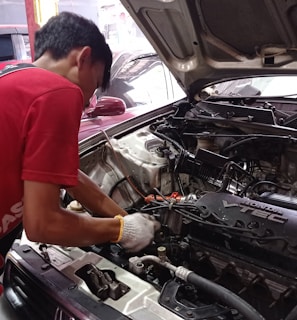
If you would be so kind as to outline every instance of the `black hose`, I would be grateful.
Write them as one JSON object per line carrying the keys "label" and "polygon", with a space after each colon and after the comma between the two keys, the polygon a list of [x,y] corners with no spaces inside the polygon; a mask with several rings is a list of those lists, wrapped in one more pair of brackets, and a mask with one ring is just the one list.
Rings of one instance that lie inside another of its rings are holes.
{"label": "black hose", "polygon": [[120,184],[123,182],[127,180],[127,179],[128,178],[124,177],[122,178],[115,183],[111,188],[108,194],[108,196],[112,198],[113,194],[115,190],[119,185]]}
{"label": "black hose", "polygon": [[[186,280],[209,294],[220,302],[224,304],[237,310],[241,315],[245,317],[246,320],[266,320],[258,311],[245,301],[237,295],[231,291],[225,288],[220,285],[215,283],[200,276],[193,272],[190,272]],[[288,320],[293,320],[293,318],[289,318]]]}

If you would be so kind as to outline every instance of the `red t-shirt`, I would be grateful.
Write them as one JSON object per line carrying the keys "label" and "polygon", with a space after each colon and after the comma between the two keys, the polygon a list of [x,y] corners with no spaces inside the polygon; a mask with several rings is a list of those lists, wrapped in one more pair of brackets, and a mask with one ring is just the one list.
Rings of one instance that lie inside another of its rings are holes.
{"label": "red t-shirt", "polygon": [[43,69],[35,68],[22,69],[0,77],[0,240],[20,223],[22,218],[23,196],[23,180],[51,183],[63,186],[73,186],[77,184],[77,172],[79,164],[78,147],[78,134],[83,104],[83,96],[80,88],[61,76]]}

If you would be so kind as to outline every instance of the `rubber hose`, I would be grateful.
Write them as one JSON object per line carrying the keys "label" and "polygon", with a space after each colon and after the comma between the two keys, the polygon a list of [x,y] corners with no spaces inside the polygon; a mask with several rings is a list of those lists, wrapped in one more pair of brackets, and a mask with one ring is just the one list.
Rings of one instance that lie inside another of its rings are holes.
{"label": "rubber hose", "polygon": [[208,293],[222,303],[237,310],[240,314],[246,318],[246,320],[266,320],[258,311],[245,301],[237,295],[231,291],[225,288],[220,285],[215,283],[200,276],[193,272],[190,272],[187,278],[188,282],[196,286],[202,290]]}

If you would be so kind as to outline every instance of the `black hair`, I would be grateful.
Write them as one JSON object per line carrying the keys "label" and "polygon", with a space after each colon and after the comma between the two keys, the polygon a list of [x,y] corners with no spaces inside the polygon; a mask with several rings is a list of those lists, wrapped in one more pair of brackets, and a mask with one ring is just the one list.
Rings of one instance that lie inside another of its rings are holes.
{"label": "black hair", "polygon": [[70,52],[72,50],[79,47],[88,46],[91,48],[91,56],[92,62],[102,61],[105,65],[102,87],[103,91],[108,87],[110,79],[110,70],[112,62],[112,53],[102,33],[94,22],[74,13],[68,12],[62,12],[58,15],[50,18],[46,24],[38,30],[35,34],[34,52],[35,52],[34,60],[36,60],[42,56],[46,51],[50,52],[55,60],[61,59],[67,56]]}

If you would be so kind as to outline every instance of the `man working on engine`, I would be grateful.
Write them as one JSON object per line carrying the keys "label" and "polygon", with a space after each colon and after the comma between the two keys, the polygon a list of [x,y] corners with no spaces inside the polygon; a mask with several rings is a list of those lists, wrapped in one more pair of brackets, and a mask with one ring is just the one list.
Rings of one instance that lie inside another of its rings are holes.
{"label": "man working on engine", "polygon": [[[33,241],[68,246],[85,246],[113,241],[117,242],[130,251],[138,251],[150,243],[159,224],[151,217],[138,213],[129,215],[112,200],[101,191],[99,187],[84,174],[78,170],[79,163],[78,150],[78,133],[82,111],[97,87],[106,88],[109,82],[112,54],[103,36],[93,22],[75,14],[64,12],[52,18],[36,33],[35,44],[35,61],[32,66],[20,69],[14,68],[0,76],[0,125],[1,129],[0,142],[1,149],[0,168],[0,245],[0,267],[3,268],[4,258],[22,223],[28,238]],[[60,207],[60,188],[65,188],[80,203],[101,218],[78,214]]]}

